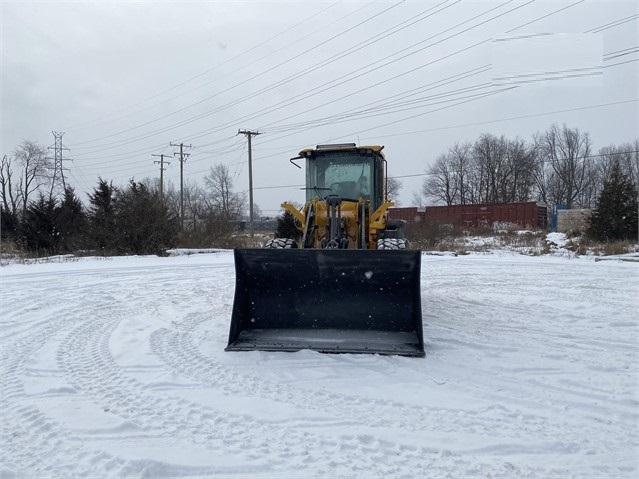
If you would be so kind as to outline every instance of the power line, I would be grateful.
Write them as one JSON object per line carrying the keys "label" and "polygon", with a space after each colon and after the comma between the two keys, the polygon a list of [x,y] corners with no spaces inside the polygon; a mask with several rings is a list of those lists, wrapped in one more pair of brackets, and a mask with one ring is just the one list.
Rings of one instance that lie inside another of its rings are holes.
{"label": "power line", "polygon": [[579,1],[555,11],[537,18],[533,20],[507,31],[504,33],[509,33],[525,26],[527,26],[531,24],[560,12],[567,9],[579,4],[585,1],[586,0],[579,0]]}
{"label": "power line", "polygon": [[[372,108],[357,110],[295,124],[283,125],[268,129],[269,132],[292,130],[311,125],[318,126],[337,123],[354,119],[370,118],[391,112],[403,112],[431,105],[435,103],[423,104],[433,100],[454,94],[468,92],[495,86],[491,83],[483,83],[463,88],[403,102],[397,101],[393,103],[385,103],[373,102],[378,105]],[[621,63],[599,67],[593,67],[559,70],[495,78],[492,80],[508,80],[519,78],[523,79],[516,83],[530,83],[542,81],[562,80],[566,78],[578,78],[601,74],[601,69],[621,64]],[[543,75],[542,78],[524,78]],[[510,80],[507,84],[513,84]],[[463,99],[468,97],[459,97]]]}
{"label": "power line", "polygon": [[630,51],[626,51],[623,53],[617,52],[606,54],[604,56],[603,61],[607,61],[624,56],[634,54],[639,52],[639,46],[635,46],[637,47],[631,47],[634,49],[624,49],[627,50],[632,50]]}
{"label": "power line", "polygon": [[[563,10],[568,7],[565,7],[560,10]],[[544,15],[544,17],[548,16],[549,15]],[[576,2],[579,3],[581,2]],[[613,66],[615,65],[610,65]],[[574,3],[573,5],[575,5]],[[147,149],[146,151],[148,151]]]}
{"label": "power line", "polygon": [[[347,115],[334,115],[317,120],[309,120],[309,121],[292,125],[284,125],[273,128],[269,128],[269,124],[263,128],[269,131],[278,131],[314,123],[320,125],[324,122],[331,122],[338,121]],[[572,77],[576,77],[587,76],[587,69],[566,69],[559,71],[552,71],[526,75],[526,76],[535,75],[543,75],[547,76],[552,74],[556,76],[561,75],[561,79]],[[534,79],[534,78],[519,83],[529,83],[533,81],[543,81],[559,78],[548,78]],[[350,111],[348,114],[349,117],[359,116],[359,112],[354,112]],[[371,103],[377,106],[378,109],[382,109],[378,101]],[[598,75],[602,73],[595,71],[589,74]],[[333,102],[347,98],[345,96],[333,101]],[[400,94],[389,98],[397,97],[404,94]],[[593,70],[602,67],[592,67]],[[302,113],[300,113],[292,116],[298,116]],[[472,73],[469,77],[477,73]],[[520,75],[516,77],[521,77],[525,75]],[[491,68],[487,64],[486,67]],[[575,5],[582,2],[577,2]],[[622,51],[628,50],[627,48]],[[547,17],[548,15],[543,16]]]}
{"label": "power line", "polygon": [[[174,90],[214,71],[253,51],[305,23],[310,20],[314,19],[326,11],[343,1],[344,0],[337,0],[337,1],[288,28],[251,47],[213,67],[202,72],[178,84],[157,93],[139,102],[105,116],[102,118],[107,118],[129,110],[145,103],[164,94]],[[109,122],[94,124],[101,119],[91,121],[85,122],[80,125],[74,125],[67,128],[72,129],[83,128],[89,125],[95,126]],[[209,84],[207,83],[198,87],[171,98],[153,106],[157,106],[166,102],[177,98]],[[229,75],[227,74],[214,80],[217,81]],[[276,52],[270,52],[265,58],[274,54]],[[134,113],[139,113],[144,109]],[[305,36],[311,35],[311,33]]]}
{"label": "power line", "polygon": [[[477,88],[489,86],[490,83],[479,84],[459,89],[451,90],[412,100],[405,100],[420,93],[436,89],[487,71],[490,68],[479,67],[444,79],[433,82],[426,85],[365,104],[354,110],[350,109],[333,115],[327,116],[314,120],[309,120],[292,124],[275,126],[270,128],[268,124],[265,128],[270,132],[285,131],[300,127],[316,124],[321,124],[346,118],[358,117],[363,114],[382,110],[384,111],[394,107],[403,106],[409,104],[413,104],[448,95]],[[293,115],[285,119],[296,117],[300,115]]]}
{"label": "power line", "polygon": [[[639,101],[639,99],[634,99],[630,100],[627,100],[591,106],[559,110],[539,114],[525,115],[518,116],[502,119],[489,121],[469,123],[461,125],[457,125],[449,127],[442,127],[425,130],[422,130],[412,133],[440,131],[448,129],[487,124],[504,121],[509,121],[517,119],[523,119],[552,114],[572,112],[608,106],[624,104]],[[387,135],[381,137],[399,136],[404,135],[409,133],[399,133],[401,134]],[[370,128],[372,129],[365,130],[351,134],[350,136],[370,130],[375,128]],[[380,125],[384,127],[388,125]]]}
{"label": "power line", "polygon": [[639,18],[639,13],[631,16],[625,17],[609,23],[599,27],[596,27],[590,30],[586,31],[586,33],[598,33],[605,30],[616,27],[634,20]]}
{"label": "power line", "polygon": [[[581,0],[565,7],[563,7],[555,11],[537,18],[537,19],[531,21],[514,28],[507,32],[511,32],[525,26],[535,22],[543,18],[546,18],[557,13],[579,4],[583,2],[583,0]],[[373,87],[379,85],[379,83],[372,86]],[[476,46],[479,44],[476,44],[470,47]],[[370,89],[371,87],[370,86],[365,89]],[[285,106],[290,106],[291,103],[290,103]],[[525,6],[527,4],[525,4],[521,6]],[[396,77],[391,78],[394,79],[398,77]],[[503,13],[508,13],[511,11]],[[486,13],[488,12],[484,12],[484,14]],[[618,22],[615,24],[619,24]],[[478,43],[481,44],[482,42]],[[460,52],[455,52],[458,53]],[[400,76],[402,75],[397,75]]]}
{"label": "power line", "polygon": [[[400,57],[389,61],[381,65],[375,65],[413,48],[434,38],[482,16],[513,1],[509,0],[503,4],[492,8],[467,20],[411,45],[383,58],[370,63],[362,67],[323,84],[308,91],[297,95],[264,109],[260,110],[244,120],[252,120],[268,113],[272,113],[318,95],[373,72],[416,54],[459,35],[536,1],[532,0],[528,2],[459,32]],[[363,88],[356,93],[374,88],[380,85],[396,79],[468,50],[491,40],[489,38],[461,50],[432,61]],[[208,129],[196,134],[217,132],[224,126],[214,129]],[[204,115],[212,114],[211,111]]]}
{"label": "power line", "polygon": [[[463,128],[471,126],[475,126],[529,118],[573,112],[619,105],[626,104],[639,101],[639,98],[620,101],[574,108],[568,109],[556,110],[533,114],[508,117],[499,119],[452,125],[428,129],[412,130],[407,132],[392,134],[380,135],[375,138],[389,138],[408,135],[413,136],[419,133],[428,133],[445,130]],[[281,155],[278,153],[261,157],[262,160]],[[357,132],[337,138],[340,139],[350,137],[357,134]]]}
{"label": "power line", "polygon": [[[544,18],[556,12],[564,10],[569,7],[577,4],[581,2],[577,2],[577,3],[571,5],[567,7],[564,7],[556,11],[549,14],[547,14],[539,18]],[[317,92],[311,95],[308,95],[304,98],[302,99],[306,99],[312,96],[314,96],[322,92]],[[452,27],[455,28],[462,24],[472,20],[474,18],[479,17],[477,16],[459,24],[456,27]],[[271,112],[275,111],[275,109],[271,108],[270,107],[268,111]],[[509,10],[509,11],[502,14],[503,15],[512,11],[516,9],[511,9],[513,10]],[[291,102],[289,100],[288,102],[286,105],[286,106],[290,106]],[[481,22],[484,23],[493,19],[497,17],[493,17],[492,19],[486,20],[485,22]],[[524,4],[516,8],[520,8],[528,4]],[[152,135],[159,132],[157,130],[156,132],[152,132],[152,134],[150,135]],[[179,126],[183,125],[186,122],[182,122]],[[208,129],[210,130],[205,130],[205,132],[209,132],[212,130]],[[458,32],[456,35],[463,33],[464,32]],[[484,12],[482,15],[486,14],[488,12]],[[401,53],[401,51],[405,51],[406,49],[402,50],[398,53]],[[479,25],[474,25],[476,26],[470,27],[473,28]],[[397,76],[396,76],[391,79],[393,79],[397,78]],[[248,117],[250,118],[254,118],[255,116],[255,115],[252,117]],[[122,143],[118,143],[118,146],[122,145],[120,144]],[[450,30],[450,29],[446,30],[443,32]],[[467,29],[463,31],[467,31],[469,29]],[[413,54],[417,52],[414,52],[410,54]],[[372,65],[378,62],[374,62]],[[353,79],[352,77],[351,79],[347,81],[349,81]],[[338,85],[334,85],[332,88],[336,86]],[[160,130],[162,131],[166,131],[166,129],[164,130]],[[428,38],[432,38],[434,37],[430,37]],[[408,73],[410,72],[406,72],[404,73]],[[530,22],[526,23],[529,24]],[[443,33],[442,31],[440,34]],[[389,64],[384,65],[385,66]],[[452,37],[447,37],[450,38]],[[390,57],[385,57],[388,58]],[[384,59],[380,60],[381,61]],[[372,85],[375,86],[377,85]],[[148,134],[147,137],[149,136]],[[528,3],[530,3],[529,1]],[[496,8],[498,8],[497,6]],[[492,8],[491,10],[493,10]],[[445,38],[444,40],[446,40]],[[432,46],[431,44],[430,46]],[[389,80],[391,80],[390,78]],[[190,119],[189,121],[191,121]]]}
{"label": "power line", "polygon": [[[253,93],[232,101],[189,119],[183,120],[163,129],[153,131],[152,134],[161,133],[193,122],[199,120],[230,107],[235,106],[268,91],[285,84],[304,75],[309,71],[320,65],[324,66],[329,64],[344,56],[344,55],[334,58],[338,55],[332,57],[335,60],[321,62],[305,70],[305,72],[296,74],[274,83]],[[302,54],[298,54],[279,64],[261,73],[232,86],[224,90],[175,112],[168,114],[139,126],[145,125],[167,117],[220,95],[262,75],[278,67],[283,65],[300,56]],[[347,32],[367,22],[372,18],[384,13],[405,1],[402,1],[346,30]],[[346,33],[342,32],[310,48],[302,53],[306,53]],[[122,142],[114,142],[103,146],[112,145],[112,147],[120,146]],[[215,131],[219,131],[225,127],[229,126],[229,122],[215,129]],[[245,122],[254,118],[250,116],[239,119]],[[190,141],[197,139],[199,136],[189,136]],[[211,133],[210,129],[206,129],[203,133]],[[125,140],[128,144],[132,141]],[[355,50],[347,54],[352,54]],[[442,3],[445,3],[449,0],[446,0]],[[132,137],[134,139],[141,137]],[[199,135],[199,132],[194,135]],[[115,134],[108,136],[114,136]],[[125,130],[130,131],[131,129]],[[142,138],[147,138],[148,136]]]}
{"label": "power line", "polygon": [[[639,153],[639,150],[631,150],[633,151],[616,152],[594,155],[589,155],[581,156],[573,158],[562,158],[554,159],[554,161],[582,160],[596,158],[603,158],[611,156],[615,156],[627,154]],[[405,175],[395,176],[393,177],[388,177],[397,179],[413,177],[428,176],[435,176],[439,174],[438,172],[426,172],[428,173]],[[452,172],[456,172],[455,170],[451,170]]]}
{"label": "power line", "polygon": [[[494,88],[492,84],[481,84],[473,86],[429,96],[423,98],[369,110],[361,112],[354,112],[351,114],[345,114],[341,116],[330,117],[319,121],[312,121],[305,123],[283,127],[283,131],[287,131],[296,130],[308,126],[314,127],[350,121],[357,119],[364,119],[387,115],[390,113],[399,113],[436,105],[472,98],[483,97],[488,93],[485,92],[473,93],[464,96],[461,94],[472,92],[475,90],[484,90],[487,88]],[[495,88],[494,93],[497,93],[506,90]],[[452,98],[446,98],[454,95]]]}
{"label": "power line", "polygon": [[[399,54],[438,36],[484,15],[513,1],[509,0],[503,4],[488,10],[454,26],[403,49],[338,78],[314,88],[307,92],[302,93],[264,109],[260,110],[251,116],[242,118],[242,120],[252,120],[267,113],[271,113],[299,102],[310,98],[367,74],[374,70],[372,70],[351,76],[356,73]],[[413,55],[463,33],[525,6],[536,0],[530,1],[450,36],[396,59],[375,67],[375,70],[384,67]],[[362,89],[358,91],[367,90],[415,71],[489,41],[490,38],[431,62]],[[235,101],[222,106],[217,109],[201,114],[197,119],[210,115],[221,109],[239,103]],[[229,124],[195,133],[201,135],[213,133],[219,131]],[[269,90],[273,85],[256,92],[260,93]],[[191,141],[199,136],[190,136]],[[184,124],[195,120],[193,119],[182,123]]]}
{"label": "power line", "polygon": [[[420,133],[437,131],[456,128],[507,121],[548,115],[553,114],[571,112],[616,105],[637,101],[637,99],[621,101],[575,108],[569,109],[558,110],[542,113],[527,115],[523,115],[494,120],[480,122],[476,122],[424,130],[413,131],[409,132],[390,135],[384,135],[380,138],[409,135],[416,133]],[[339,138],[351,137],[357,134],[374,129],[383,127],[396,122],[389,123],[346,135]],[[413,118],[458,105],[471,100],[464,100],[463,102],[452,105],[451,106],[429,111],[409,118]],[[278,156],[278,153],[260,158],[265,159],[272,157]],[[275,140],[289,136],[292,134],[280,136]],[[193,173],[204,173],[206,170],[196,171]],[[231,164],[243,164],[243,162],[239,162]],[[274,140],[267,140],[267,143]],[[606,65],[607,67],[616,65]]]}
{"label": "power line", "polygon": [[[482,96],[478,96],[458,103],[437,109],[428,111],[396,120],[369,128],[340,136],[336,138],[332,138],[331,141],[344,138],[351,138],[362,133],[399,123],[432,113],[456,106],[478,99],[496,94],[520,87],[518,84],[509,88],[488,93]],[[636,61],[636,59],[609,65],[605,65],[603,68],[612,67]],[[280,135],[272,140],[268,140],[267,143],[270,141],[275,141],[292,135],[294,133],[290,133],[285,135]],[[312,127],[306,128],[311,130]],[[543,82],[546,79],[542,79]],[[635,99],[630,101],[636,101]]]}
{"label": "power line", "polygon": [[[441,87],[470,77],[479,74],[484,73],[490,70],[490,65],[483,65],[448,77],[441,80],[438,80],[416,88],[387,97],[383,99],[374,101],[361,106],[355,111],[350,110],[349,111],[315,120],[311,120],[293,125],[305,125],[317,122],[340,118],[348,115],[355,116],[357,111],[371,111],[385,107],[389,105],[397,105],[397,102],[423,92],[433,90]],[[278,124],[275,122],[262,127],[271,131],[292,128],[293,126],[282,125],[276,127],[270,128],[271,125]],[[353,94],[348,94],[326,103],[324,106],[341,101],[351,96]],[[302,115],[307,112],[302,112],[288,117],[281,120],[282,121]],[[368,106],[372,107],[367,110],[363,110]],[[364,90],[360,90],[353,93],[355,94]]]}
{"label": "power line", "polygon": [[614,55],[619,53],[626,52],[630,50],[632,50],[636,51],[637,48],[639,48],[639,46],[632,46],[634,47],[630,47],[626,48],[611,52],[605,53],[604,52],[604,57]]}
{"label": "power line", "polygon": [[[555,160],[557,161],[565,161],[577,159],[587,159],[603,157],[616,156],[620,155],[629,154],[639,153],[639,150],[633,150],[631,151],[618,152],[592,155],[581,156],[577,158],[563,158]],[[388,179],[398,179],[418,177],[429,176],[433,176],[440,173],[431,173],[427,172],[425,173],[402,175],[389,176]],[[304,187],[306,185],[298,184],[291,184],[287,185],[281,185],[257,187],[255,189],[265,190],[268,189],[276,189]]]}
{"label": "power line", "polygon": [[[369,64],[367,66],[319,86],[307,93],[300,94],[285,101],[280,103],[278,108],[270,107],[267,112],[270,113],[298,102],[304,100],[353,80],[370,72],[365,72],[348,79],[332,85],[324,90],[314,91],[318,89],[347,77],[379,62],[388,59],[417,45],[425,42],[431,39],[488,13],[513,1],[511,0],[501,5],[490,9],[469,19],[439,33],[399,51],[382,59]],[[489,42],[491,38],[487,39],[465,48],[410,70],[401,73],[390,78],[358,90],[356,93],[373,88],[389,81],[396,79],[442,60],[446,59],[480,45]],[[450,36],[397,59],[388,62],[375,68],[384,67],[458,35],[495,19],[530,4],[533,0],[529,2],[521,5]],[[263,114],[258,114],[248,118],[253,119]],[[567,8],[562,8],[552,13],[555,13],[565,10]],[[219,131],[214,129],[204,131],[209,132]],[[577,5],[579,2],[569,6]],[[546,18],[549,14],[543,16]],[[303,96],[299,99],[295,99],[301,96]]]}
{"label": "power line", "polygon": [[[156,122],[191,108],[247,83],[303,55],[333,40],[358,27],[405,2],[407,0],[400,0],[399,2],[372,16],[362,21],[342,32],[286,60],[272,67],[257,74],[213,95],[198,101],[185,107],[176,110],[170,113],[138,125],[109,135],[79,143],[77,144],[82,144],[99,141],[113,137]],[[197,119],[201,119],[196,116]]]}
{"label": "power line", "polygon": [[[329,87],[319,91],[314,91],[348,77],[357,72],[361,71],[378,63],[393,57],[412,48],[460,26],[506,5],[513,2],[515,0],[509,0],[504,3],[474,16],[469,19],[459,23],[454,26],[444,30],[423,40],[401,50],[369,64],[355,71],[319,86],[306,93],[297,95],[293,98],[303,97],[292,102],[290,100],[282,101],[274,106],[281,105],[277,108],[269,107],[267,112],[271,113],[280,109],[291,105],[305,99],[312,97],[341,85],[344,83],[349,82],[370,72],[365,72],[348,79],[335,84]],[[203,113],[191,118],[172,125],[163,129],[153,131],[148,135],[142,138],[146,138],[155,134],[169,131],[173,129],[193,122],[199,120],[230,107],[234,106],[269,90],[276,86],[280,86],[290,81],[293,76],[278,82],[262,89],[239,100],[235,100]],[[426,49],[450,39],[502,16],[524,7],[534,2],[536,0],[529,0],[528,2],[513,8],[509,10],[463,30],[420,49],[388,62],[383,65],[375,67],[375,69],[384,67],[418,53]],[[373,87],[404,75],[413,72],[431,64],[435,62],[431,62],[427,65],[423,65],[417,68],[408,71],[403,74],[397,75],[383,82],[377,83]],[[490,38],[489,39],[457,52],[444,58],[448,57],[479,45],[479,44],[489,42]],[[222,127],[217,127],[217,129],[207,129],[194,135],[198,135],[215,131],[219,131]],[[244,121],[253,119],[262,115],[255,115],[242,118]],[[133,142],[137,136],[132,139],[123,140],[125,144]],[[193,140],[199,137],[198,136],[190,136],[189,139]],[[371,19],[369,18],[355,26],[358,26]],[[233,88],[249,81],[250,79],[232,87]],[[322,43],[323,44],[342,34],[340,34]],[[116,142],[115,145],[119,146],[123,142]],[[201,103],[207,99],[195,103],[197,104]],[[171,115],[166,115],[160,118],[161,119]],[[313,47],[306,52],[316,48]],[[285,61],[279,65],[285,64]],[[221,92],[228,91],[228,89]],[[151,121],[154,122],[158,119]],[[348,30],[352,30],[353,27]],[[291,60],[290,58],[287,62]]]}

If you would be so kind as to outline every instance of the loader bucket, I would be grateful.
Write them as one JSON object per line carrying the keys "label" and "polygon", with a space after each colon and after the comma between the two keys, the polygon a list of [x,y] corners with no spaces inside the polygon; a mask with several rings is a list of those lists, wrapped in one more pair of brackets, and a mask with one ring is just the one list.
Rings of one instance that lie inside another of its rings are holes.
{"label": "loader bucket", "polygon": [[295,351],[306,349],[330,353],[369,353],[410,356],[424,356],[420,292],[420,252],[401,250],[329,250],[307,249],[235,249],[236,288],[227,351]]}

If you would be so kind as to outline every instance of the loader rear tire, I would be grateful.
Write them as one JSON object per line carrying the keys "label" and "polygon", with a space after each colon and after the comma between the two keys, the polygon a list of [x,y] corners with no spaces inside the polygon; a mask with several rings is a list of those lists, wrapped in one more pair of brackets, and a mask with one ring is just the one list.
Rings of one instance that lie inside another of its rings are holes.
{"label": "loader rear tire", "polygon": [[269,249],[290,249],[298,247],[296,241],[292,239],[288,238],[276,238],[268,241],[264,246],[264,248]]}
{"label": "loader rear tire", "polygon": [[377,250],[408,250],[408,243],[406,239],[402,238],[385,238],[383,239],[379,239],[377,243]]}

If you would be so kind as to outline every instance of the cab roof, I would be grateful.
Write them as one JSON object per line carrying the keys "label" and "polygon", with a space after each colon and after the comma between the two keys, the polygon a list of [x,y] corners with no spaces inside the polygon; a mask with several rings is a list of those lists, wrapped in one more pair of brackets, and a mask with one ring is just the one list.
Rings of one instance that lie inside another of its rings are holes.
{"label": "cab roof", "polygon": [[383,157],[385,156],[382,152],[384,145],[367,145],[358,146],[354,143],[345,143],[341,144],[333,144],[317,145],[316,148],[308,148],[304,149],[299,152],[299,157],[306,157],[313,156],[315,153],[327,151],[354,151],[360,153],[374,152]]}

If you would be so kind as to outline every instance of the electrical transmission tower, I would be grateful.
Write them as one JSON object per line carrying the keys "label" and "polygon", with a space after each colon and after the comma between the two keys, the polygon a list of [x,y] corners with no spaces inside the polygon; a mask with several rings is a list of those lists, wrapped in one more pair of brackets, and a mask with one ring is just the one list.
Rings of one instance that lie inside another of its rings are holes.
{"label": "electrical transmission tower", "polygon": [[60,191],[60,185],[62,186],[61,190],[63,193],[66,189],[66,185],[64,175],[65,168],[63,166],[63,161],[67,161],[71,158],[63,158],[63,150],[70,150],[62,145],[62,138],[65,132],[60,132],[52,131],[56,142],[48,148],[54,150],[54,157],[48,157],[46,158],[54,161],[54,170],[51,182],[50,198],[54,197],[54,191]]}

